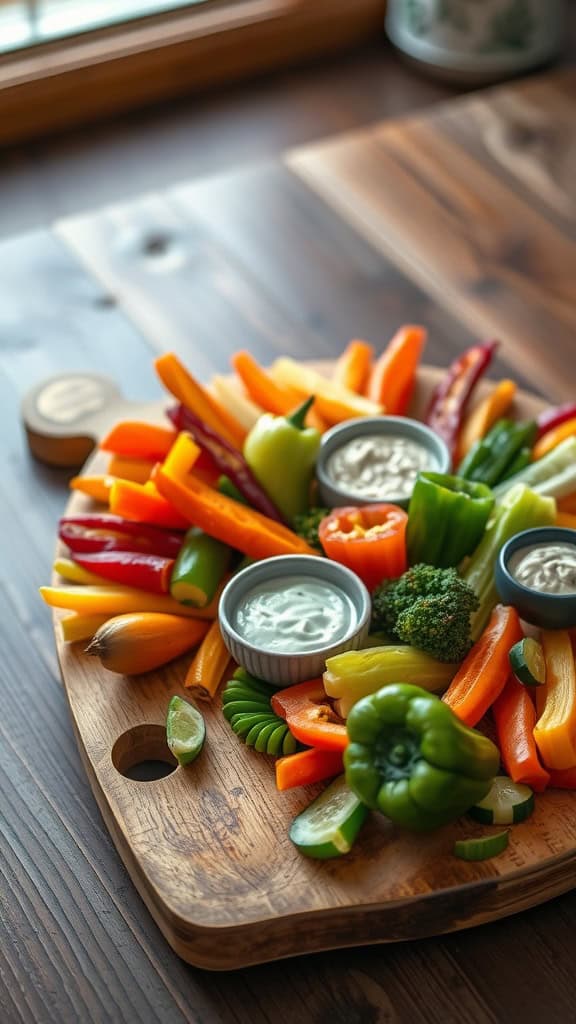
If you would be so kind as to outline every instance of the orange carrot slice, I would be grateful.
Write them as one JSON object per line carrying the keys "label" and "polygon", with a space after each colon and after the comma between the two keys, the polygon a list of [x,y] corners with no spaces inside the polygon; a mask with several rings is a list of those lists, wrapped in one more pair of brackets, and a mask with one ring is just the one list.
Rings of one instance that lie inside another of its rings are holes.
{"label": "orange carrot slice", "polygon": [[131,481],[118,479],[113,484],[110,491],[109,502],[110,511],[127,519],[173,529],[187,529],[190,524],[184,517],[179,514],[163,496],[159,494],[154,483],[138,484]]}
{"label": "orange carrot slice", "polygon": [[77,476],[72,478],[69,483],[70,488],[76,490],[101,503],[108,504],[110,491],[116,477],[109,475],[94,475],[92,476]]}
{"label": "orange carrot slice", "polygon": [[215,620],[204,638],[193,659],[185,678],[184,686],[192,691],[194,695],[201,699],[208,700],[215,696],[231,659],[222,637],[218,621]]}
{"label": "orange carrot slice", "polygon": [[159,426],[143,421],[126,421],[117,422],[100,443],[100,448],[118,455],[132,459],[145,459],[153,462],[162,461],[168,453],[177,435],[175,428]]}
{"label": "orange carrot slice", "polygon": [[374,350],[373,346],[362,340],[357,339],[350,341],[337,361],[333,376],[334,382],[357,393],[362,394],[370,374]]}
{"label": "orange carrot slice", "polygon": [[166,353],[155,360],[155,368],[162,382],[178,401],[201,419],[209,426],[232,444],[241,449],[247,432],[206,390],[189,372],[174,353]]}
{"label": "orange carrot slice", "polygon": [[418,366],[427,336],[426,330],[419,326],[406,325],[399,329],[375,364],[369,379],[366,394],[369,399],[384,406],[387,414],[394,415],[405,415],[413,393]]}
{"label": "orange carrot slice", "polygon": [[526,688],[511,674],[502,692],[493,705],[493,714],[496,725],[498,744],[506,772],[514,782],[526,784],[536,791],[544,791],[550,780],[549,773],[544,769],[540,762],[534,737],[534,727],[536,723],[536,711],[531,697]]}
{"label": "orange carrot slice", "polygon": [[111,455],[108,465],[108,473],[112,476],[142,484],[149,480],[155,461],[141,458],[130,458],[118,455]]}
{"label": "orange carrot slice", "polygon": [[322,750],[311,748],[294,754],[279,758],[275,763],[277,789],[283,791],[296,787],[310,784],[330,778],[341,773],[343,769],[342,751]]}
{"label": "orange carrot slice", "polygon": [[573,418],[554,428],[545,433],[536,443],[534,447],[533,454],[534,459],[539,459],[550,451],[563,441],[568,438],[576,435],[576,418]]}
{"label": "orange carrot slice", "polygon": [[[280,416],[290,415],[302,402],[301,393],[294,389],[280,385],[274,381],[271,375],[264,370],[247,351],[239,351],[232,356],[232,364],[250,398],[265,411]],[[322,432],[328,427],[313,405],[306,416],[306,425],[314,427]]]}

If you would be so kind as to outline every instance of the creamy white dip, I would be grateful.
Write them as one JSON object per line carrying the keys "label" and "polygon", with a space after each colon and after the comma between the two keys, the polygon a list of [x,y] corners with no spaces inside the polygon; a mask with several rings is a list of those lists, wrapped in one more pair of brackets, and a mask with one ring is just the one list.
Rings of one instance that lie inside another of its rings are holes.
{"label": "creamy white dip", "polygon": [[365,435],[354,438],[337,449],[327,460],[326,471],[334,483],[354,496],[366,500],[382,500],[392,496],[409,499],[419,472],[437,468],[433,458],[425,446],[402,436],[386,435]]}
{"label": "creamy white dip", "polygon": [[561,595],[576,593],[576,545],[557,543],[544,543],[519,549],[509,559],[508,568],[513,577],[525,587],[545,593]]}
{"label": "creamy white dip", "polygon": [[248,643],[267,651],[290,654],[308,652],[336,643],[348,634],[355,621],[355,609],[347,595],[335,585],[309,577],[298,577],[294,576],[266,582],[257,585],[247,592],[236,612],[234,627],[239,635]]}

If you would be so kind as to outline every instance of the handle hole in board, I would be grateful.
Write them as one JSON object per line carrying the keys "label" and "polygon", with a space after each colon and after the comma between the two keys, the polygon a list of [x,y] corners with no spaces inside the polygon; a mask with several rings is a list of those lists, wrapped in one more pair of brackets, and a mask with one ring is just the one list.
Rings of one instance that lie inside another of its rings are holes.
{"label": "handle hole in board", "polygon": [[142,724],[131,728],[119,736],[115,742],[112,751],[112,761],[117,771],[125,777],[133,781],[150,782],[165,778],[177,768],[178,762],[167,746],[165,726],[153,724]]}

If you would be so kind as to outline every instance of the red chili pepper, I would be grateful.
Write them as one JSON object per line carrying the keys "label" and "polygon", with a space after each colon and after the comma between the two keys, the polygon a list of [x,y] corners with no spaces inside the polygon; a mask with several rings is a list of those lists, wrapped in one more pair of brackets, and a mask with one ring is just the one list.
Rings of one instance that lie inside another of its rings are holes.
{"label": "red chili pepper", "polygon": [[208,425],[204,423],[188,409],[181,405],[168,411],[168,416],[178,429],[188,431],[202,451],[208,454],[221,472],[230,479],[251,506],[269,518],[285,524],[286,521],[279,510],[260,485],[242,454]]}
{"label": "red chili pepper", "polygon": [[74,561],[84,568],[116,583],[159,594],[168,594],[172,571],[176,560],[143,552],[127,551],[113,551],[107,550],[88,554],[74,553]]}
{"label": "red chili pepper", "polygon": [[277,789],[281,791],[296,787],[310,784],[331,778],[342,773],[343,769],[342,753],[338,751],[330,751],[313,748],[280,758],[275,763]]}
{"label": "red chili pepper", "polygon": [[405,536],[408,517],[404,509],[392,504],[374,504],[361,507],[350,507],[336,508],[321,521],[318,532],[323,550],[328,557],[346,566],[355,572],[371,591],[383,580],[400,577],[407,567],[407,557]]}
{"label": "red chili pepper", "polygon": [[537,440],[546,433],[562,425],[570,419],[576,418],[576,403],[567,403],[560,406],[547,408],[536,419],[538,431]]}
{"label": "red chili pepper", "polygon": [[62,517],[59,523],[59,538],[74,552],[123,551],[141,551],[169,558],[177,557],[183,542],[183,533],[141,523],[110,514],[91,513],[78,516]]}
{"label": "red chili pepper", "polygon": [[506,772],[514,782],[527,784],[533,789],[539,792],[544,790],[550,782],[550,775],[540,762],[534,735],[534,728],[537,719],[536,712],[532,699],[527,689],[511,674],[500,695],[493,704],[493,714],[496,726],[498,744]]}
{"label": "red chili pepper", "polygon": [[333,712],[324,689],[323,682],[320,677],[273,693],[271,700],[272,708],[277,715],[285,719],[293,736],[303,744],[327,751],[343,751],[348,743],[346,727],[343,721]]}
{"label": "red chili pepper", "polygon": [[471,347],[455,360],[435,388],[426,415],[426,423],[444,440],[453,456],[467,403],[477,382],[488,367],[499,344],[496,340]]}

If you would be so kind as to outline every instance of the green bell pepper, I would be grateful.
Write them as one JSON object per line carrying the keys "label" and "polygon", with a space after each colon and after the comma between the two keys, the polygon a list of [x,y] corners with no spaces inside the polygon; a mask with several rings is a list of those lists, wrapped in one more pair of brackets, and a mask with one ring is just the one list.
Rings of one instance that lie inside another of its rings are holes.
{"label": "green bell pepper", "polygon": [[260,416],[245,440],[243,454],[257,480],[288,521],[292,523],[295,517],[307,511],[310,504],[310,489],[321,439],[320,432],[314,428],[305,427],[305,417],[315,398],[310,397],[288,417],[283,417],[266,414]]}
{"label": "green bell pepper", "polygon": [[466,556],[472,553],[481,539],[494,505],[494,498],[487,485],[466,481],[456,476],[427,472],[419,474],[410,500],[407,530],[407,545],[409,565],[424,563],[440,568],[456,566]]}
{"label": "green bell pepper", "polygon": [[396,824],[415,830],[430,830],[455,820],[486,795],[499,768],[500,755],[496,746],[486,737],[461,723],[452,710],[437,697],[413,685],[396,682],[361,700],[351,710],[346,724],[350,742],[344,753],[346,781],[361,801],[371,808],[379,810]]}

